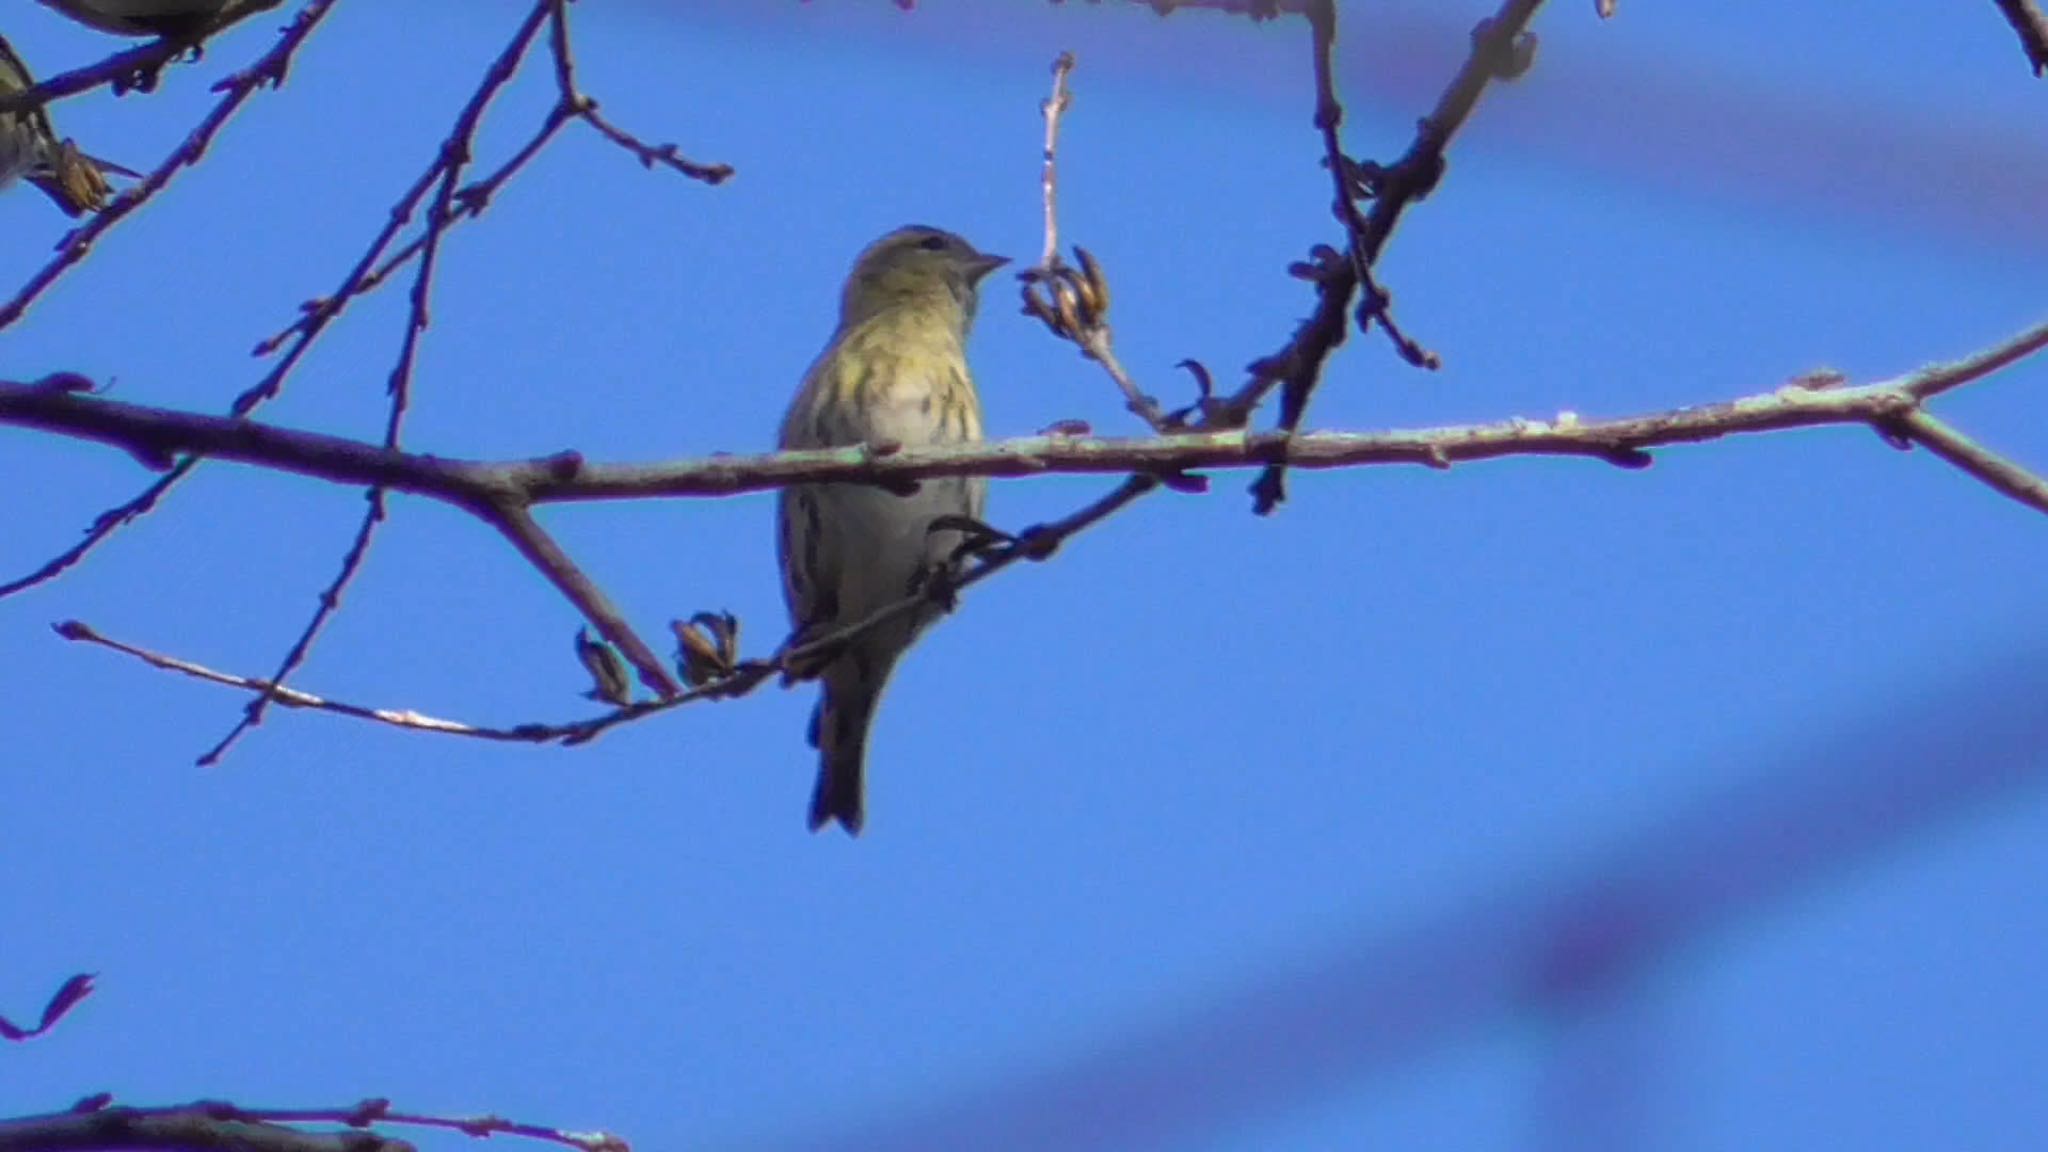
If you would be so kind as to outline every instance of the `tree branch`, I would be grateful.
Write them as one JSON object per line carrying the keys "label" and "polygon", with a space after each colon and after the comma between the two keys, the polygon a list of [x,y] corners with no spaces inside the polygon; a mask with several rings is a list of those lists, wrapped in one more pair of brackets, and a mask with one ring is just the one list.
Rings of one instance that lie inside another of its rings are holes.
{"label": "tree branch", "polygon": [[2048,511],[2048,482],[2008,458],[1985,448],[1924,409],[1912,408],[1900,419],[1900,426],[1907,436],[1962,470],[2017,501],[2039,510]]}
{"label": "tree branch", "polygon": [[1521,456],[1579,456],[1633,469],[1649,465],[1649,449],[1794,428],[1860,423],[1902,445],[1916,441],[1959,469],[2033,509],[2048,514],[2048,481],[1978,444],[1925,411],[1923,402],[2048,347],[2048,322],[1970,357],[1861,387],[1845,386],[1838,375],[1815,374],[1766,392],[1713,404],[1591,422],[1567,412],[1555,418],[1376,432],[1196,431],[1143,439],[1043,436],[910,450],[863,446],[638,465],[594,465],[573,452],[533,460],[475,461],[444,458],[255,422],[133,405],[89,395],[78,376],[56,376],[35,384],[0,383],[0,421],[125,448],[146,466],[163,467],[177,457],[216,457],[348,484],[371,485],[439,499],[482,519],[504,534],[667,699],[654,704],[630,704],[597,719],[496,730],[328,701],[263,680],[230,676],[108,641],[80,624],[58,627],[69,639],[99,641],[164,667],[259,693],[264,699],[445,732],[494,739],[581,742],[616,724],[698,699],[742,696],[776,673],[788,676],[817,653],[940,594],[915,594],[847,628],[765,659],[742,662],[686,693],[600,589],[531,518],[535,505],[588,500],[720,496],[803,483],[854,482],[894,487],[937,476],[1017,477],[1058,473],[1126,473],[1124,484],[1067,519],[1029,530],[990,553],[945,592],[964,588],[1021,559],[1044,559],[1063,541],[1161,485],[1199,491],[1189,469],[1288,466],[1313,470],[1411,462],[1444,469],[1455,463]]}
{"label": "tree branch", "polygon": [[1598,421],[1563,412],[1557,418],[1368,433],[1192,432],[1142,439],[1040,436],[919,450],[887,451],[866,447],[689,460],[657,465],[598,465],[569,452],[538,460],[468,461],[394,451],[383,446],[261,424],[136,406],[79,393],[77,377],[56,377],[36,385],[0,384],[0,420],[122,446],[146,463],[160,463],[175,454],[210,455],[351,484],[378,484],[451,503],[497,527],[635,664],[652,687],[666,672],[601,592],[539,528],[528,510],[536,504],[585,500],[718,496],[812,482],[860,482],[891,486],[947,475],[1025,476],[1055,473],[1127,473],[1124,483],[1067,518],[1028,529],[985,553],[949,587],[916,593],[833,632],[765,657],[732,662],[717,675],[658,701],[627,703],[598,717],[495,728],[335,701],[275,683],[221,672],[113,640],[76,621],[57,625],[59,635],[121,651],[159,668],[249,691],[280,704],[315,709],[415,730],[501,741],[583,744],[613,727],[693,702],[744,696],[778,675],[788,679],[864,631],[964,589],[1021,560],[1046,559],[1059,545],[1163,484],[1189,488],[1187,469],[1284,465],[1311,470],[1412,462],[1443,469],[1455,463],[1521,456],[1579,456],[1634,469],[1651,464],[1649,449],[1780,430],[1850,424],[1868,426],[1903,447],[1915,442],[1994,489],[2037,511],[2048,513],[2048,481],[1971,440],[1925,410],[1924,402],[2048,348],[2048,322],[1971,356],[1856,388],[1830,372],[1801,377],[1773,390],[1714,404]]}
{"label": "tree branch", "polygon": [[544,458],[483,461],[391,450],[371,443],[263,423],[131,404],[83,393],[87,381],[62,375],[33,384],[0,382],[0,422],[123,447],[146,466],[161,467],[182,454],[230,460],[352,485],[378,485],[440,500],[481,516],[480,508],[601,500],[722,496],[804,483],[855,482],[893,487],[932,477],[973,475],[994,477],[1131,472],[1159,475],[1200,468],[1237,468],[1273,464],[1313,469],[1404,463],[1438,466],[1515,456],[1578,456],[1641,467],[1647,449],[1785,429],[1859,423],[1893,432],[1923,401],[2048,347],[2048,322],[1968,358],[1863,386],[1844,386],[1834,377],[1815,377],[1725,402],[1603,420],[1565,414],[1548,421],[1515,418],[1494,423],[1373,432],[1196,431],[1141,439],[1045,435],[913,450],[871,445],[750,455],[724,455],[653,464],[600,464],[571,451]]}
{"label": "tree branch", "polygon": [[[1338,134],[1343,110],[1336,96],[1332,56],[1336,31],[1335,6],[1328,0],[1310,0],[1303,8],[1310,21],[1317,94],[1315,119],[1338,192],[1335,210],[1346,231],[1347,252],[1303,267],[1317,284],[1317,307],[1281,350],[1252,364],[1250,381],[1219,410],[1244,420],[1274,387],[1282,388],[1279,428],[1291,434],[1300,426],[1327,360],[1346,335],[1353,296],[1365,290],[1355,318],[1362,329],[1375,320],[1390,334],[1404,359],[1419,366],[1434,366],[1434,357],[1398,329],[1391,316],[1391,296],[1372,279],[1372,269],[1408,206],[1433,192],[1445,169],[1447,148],[1491,82],[1520,75],[1532,47],[1525,30],[1544,0],[1504,0],[1498,12],[1474,28],[1471,51],[1418,129],[1407,151],[1392,166],[1360,165],[1344,154]],[[1269,514],[1285,499],[1284,467],[1278,464],[1266,468],[1252,486],[1256,513]],[[1352,197],[1369,193],[1373,204],[1361,219]]]}
{"label": "tree branch", "polygon": [[[440,170],[435,195],[427,207],[422,243],[408,302],[408,312],[395,364],[387,380],[388,403],[384,447],[397,450],[411,399],[412,383],[421,341],[429,323],[429,301],[444,237],[456,218],[456,199],[462,174],[472,161],[475,137],[490,106],[514,76],[545,21],[552,17],[560,37],[567,41],[559,2],[551,8],[537,4],[490,67],[451,128],[436,161]],[[361,570],[380,525],[387,519],[386,490],[373,486],[365,492],[366,506],[337,573],[318,598],[313,612],[268,680],[280,686],[309,658],[313,644],[340,607],[343,596]],[[261,723],[271,696],[264,694],[251,699],[233,728],[198,760],[201,767],[218,763],[243,734]]]}
{"label": "tree branch", "polygon": [[626,701],[603,715],[556,723],[528,722],[509,727],[494,727],[441,719],[412,710],[377,708],[323,697],[268,681],[233,674],[109,638],[80,621],[64,621],[53,627],[61,637],[121,652],[159,669],[258,694],[281,705],[322,711],[411,730],[503,742],[585,744],[612,728],[702,700],[732,699],[749,694],[779,674],[786,682],[815,672],[829,657],[856,638],[935,601],[950,606],[957,593],[1018,562],[1048,559],[1071,537],[1094,526],[1160,485],[1152,477],[1135,474],[1101,497],[1064,518],[1033,527],[986,550],[966,573],[950,581],[938,582],[834,630],[780,650],[771,657],[732,661],[708,679],[693,682],[692,689],[652,701]]}
{"label": "tree branch", "polygon": [[[293,323],[256,345],[259,357],[284,352],[259,381],[235,396],[229,412],[243,417],[277,396],[300,361],[353,300],[379,288],[397,269],[421,256],[449,227],[481,215],[492,197],[570,122],[579,118],[648,167],[660,164],[712,185],[732,175],[729,165],[696,163],[681,156],[674,145],[651,146],[597,116],[595,100],[577,89],[564,7],[559,0],[533,0],[508,46],[484,76],[426,171],[397,199],[376,236],[333,294],[305,302]],[[68,237],[57,254],[0,313],[0,329],[14,322],[66,269],[83,259],[95,238],[163,186],[177,167],[197,162],[211,138],[246,97],[264,82],[280,83],[291,58],[335,0],[308,0],[275,47],[252,66],[215,85],[229,94],[173,154],[139,186]],[[509,77],[504,73],[522,57],[542,19],[548,20],[558,99],[529,140],[493,174],[446,195],[451,173],[468,163],[479,108]],[[152,512],[199,461],[185,459],[130,500],[100,513],[79,541],[25,576],[0,584],[1,599],[60,576],[124,526]],[[183,46],[161,39],[74,73],[66,73],[13,98],[0,97],[0,108],[114,82],[144,66],[159,67]],[[444,190],[419,235],[393,248],[429,190],[439,183]]]}
{"label": "tree branch", "polygon": [[1100,364],[1124,397],[1126,409],[1143,420],[1154,432],[1166,433],[1176,427],[1154,397],[1143,391],[1116,357],[1107,318],[1110,300],[1108,281],[1099,264],[1083,247],[1073,247],[1080,267],[1067,266],[1059,252],[1060,232],[1057,201],[1059,132],[1063,116],[1072,100],[1068,82],[1077,62],[1071,52],[1062,52],[1052,65],[1053,83],[1050,97],[1040,104],[1045,128],[1041,180],[1044,226],[1044,240],[1039,264],[1018,274],[1024,313],[1041,321],[1057,337],[1074,343],[1085,357]]}
{"label": "tree branch", "polygon": [[[293,56],[327,14],[336,0],[309,0],[272,47],[248,68],[230,75],[213,87],[224,95],[183,141],[135,187],[127,190],[63,239],[56,254],[0,309],[0,331],[19,321],[31,305],[72,267],[83,261],[97,239],[165,188],[179,169],[196,165],[217,134],[252,95],[264,86],[280,87]],[[159,62],[187,46],[163,40],[113,56],[91,68],[53,78],[51,88],[83,72],[108,80],[106,70],[129,60]],[[45,91],[40,84],[19,98]]]}
{"label": "tree branch", "polygon": [[683,691],[665,664],[628,624],[623,614],[595,581],[591,580],[521,504],[506,503],[473,510],[493,526],[595,626],[603,638],[618,648],[640,675],[642,682],[661,696],[673,696]]}

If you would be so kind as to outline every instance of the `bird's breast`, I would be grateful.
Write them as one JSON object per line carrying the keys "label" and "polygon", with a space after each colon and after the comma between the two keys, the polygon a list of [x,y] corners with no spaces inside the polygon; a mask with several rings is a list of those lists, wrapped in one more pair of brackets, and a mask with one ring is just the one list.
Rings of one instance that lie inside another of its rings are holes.
{"label": "bird's breast", "polygon": [[850,362],[859,366],[854,387],[856,408],[865,426],[862,439],[894,441],[909,446],[977,440],[981,437],[980,404],[968,376],[960,338],[952,332],[930,332],[904,327],[876,326],[851,352]]}

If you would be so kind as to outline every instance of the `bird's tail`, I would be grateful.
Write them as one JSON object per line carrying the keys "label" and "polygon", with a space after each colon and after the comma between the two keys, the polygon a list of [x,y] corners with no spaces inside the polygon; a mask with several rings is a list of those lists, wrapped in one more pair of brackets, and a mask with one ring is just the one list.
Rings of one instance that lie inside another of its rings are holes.
{"label": "bird's tail", "polygon": [[814,832],[835,819],[850,835],[860,835],[864,821],[864,763],[867,738],[881,683],[851,654],[825,673],[822,694],[811,721],[810,743],[819,750],[819,769],[809,810],[809,827]]}

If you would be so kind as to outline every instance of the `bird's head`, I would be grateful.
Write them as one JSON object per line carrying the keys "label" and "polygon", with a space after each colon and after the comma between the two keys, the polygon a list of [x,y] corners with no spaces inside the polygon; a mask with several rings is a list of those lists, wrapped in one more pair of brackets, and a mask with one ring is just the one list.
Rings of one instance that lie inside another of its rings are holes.
{"label": "bird's head", "polygon": [[979,284],[989,273],[1008,262],[1008,258],[983,254],[957,234],[926,226],[916,225],[900,228],[871,243],[858,257],[846,285],[842,301],[841,318],[842,328],[898,308],[942,313],[957,308],[962,327],[973,320]]}

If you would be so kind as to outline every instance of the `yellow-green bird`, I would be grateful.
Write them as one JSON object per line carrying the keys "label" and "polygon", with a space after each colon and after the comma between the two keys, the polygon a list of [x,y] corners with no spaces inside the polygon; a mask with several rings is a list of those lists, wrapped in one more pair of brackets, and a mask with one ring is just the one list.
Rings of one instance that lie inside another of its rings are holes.
{"label": "yellow-green bird", "polygon": [[[19,113],[0,113],[0,188],[24,178],[45,194],[70,217],[101,209],[112,191],[104,175],[111,172],[134,177],[135,172],[81,153],[70,140],[59,141],[46,106]],[[4,38],[0,38],[0,95],[21,92],[33,86],[34,81],[24,61]]]}
{"label": "yellow-green bird", "polygon": [[[885,235],[861,252],[844,287],[838,325],[785,416],[778,441],[784,450],[887,442],[909,447],[977,442],[982,438],[982,409],[964,354],[982,279],[1008,259],[984,254],[958,235],[928,226],[907,226]],[[779,554],[786,600],[798,638],[816,638],[911,596],[927,573],[948,561],[962,540],[958,530],[929,531],[934,519],[944,516],[982,517],[987,484],[980,478],[945,477],[925,479],[911,495],[858,484],[799,485],[783,490],[778,502]],[[811,720],[810,741],[820,752],[820,765],[808,817],[813,831],[834,820],[856,836],[864,825],[864,754],[870,723],[894,665],[941,610],[929,604],[860,635],[821,672],[822,696]]]}
{"label": "yellow-green bird", "polygon": [[44,4],[98,30],[122,35],[143,36],[190,37],[240,19],[255,12],[276,7],[283,0],[40,0]]}

